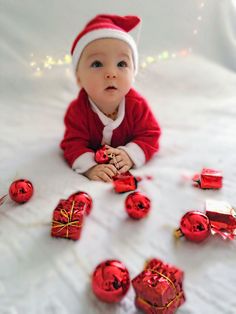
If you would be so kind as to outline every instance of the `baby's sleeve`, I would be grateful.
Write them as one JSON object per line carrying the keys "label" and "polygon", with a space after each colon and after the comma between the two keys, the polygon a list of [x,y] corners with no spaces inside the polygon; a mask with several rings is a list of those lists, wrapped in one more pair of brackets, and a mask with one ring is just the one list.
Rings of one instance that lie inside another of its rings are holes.
{"label": "baby's sleeve", "polygon": [[132,114],[133,122],[133,133],[132,140],[124,146],[119,147],[125,150],[133,161],[136,168],[141,166],[151,159],[154,154],[158,151],[159,147],[159,138],[161,134],[161,129],[157,121],[148,104],[144,98],[142,101],[136,103],[134,107],[133,116]]}
{"label": "baby's sleeve", "polygon": [[64,157],[70,166],[78,173],[83,173],[96,164],[94,157],[94,151],[89,147],[89,140],[90,136],[88,127],[85,122],[86,121],[85,114],[76,102],[72,102],[67,111],[64,118],[65,130],[64,137],[61,142],[60,146],[64,152]]}

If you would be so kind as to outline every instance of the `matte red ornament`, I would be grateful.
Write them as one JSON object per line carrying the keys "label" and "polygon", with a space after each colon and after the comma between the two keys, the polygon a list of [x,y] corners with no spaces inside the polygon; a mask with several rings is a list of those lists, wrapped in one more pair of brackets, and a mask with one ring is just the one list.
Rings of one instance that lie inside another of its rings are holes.
{"label": "matte red ornament", "polygon": [[77,240],[80,238],[83,224],[84,214],[84,208],[80,206],[79,202],[75,200],[60,200],[59,204],[58,204],[53,213],[53,217],[51,231],[51,236],[54,237],[69,238],[67,239]]}
{"label": "matte red ornament", "polygon": [[212,233],[221,235],[224,239],[229,239],[233,240],[236,235],[236,212],[234,208],[227,202],[224,201],[206,200],[205,211],[206,209],[206,214],[210,221],[211,229]]}
{"label": "matte red ornament", "polygon": [[84,207],[87,215],[89,215],[91,211],[93,204],[93,202],[91,197],[88,193],[81,191],[80,191],[71,195],[68,199],[69,200],[76,200],[79,204],[80,207]]}
{"label": "matte red ornament", "polygon": [[175,230],[175,237],[178,238],[181,236],[185,236],[186,239],[191,241],[194,242],[200,242],[206,239],[210,234],[210,222],[207,216],[203,213],[199,211],[188,211],[182,218],[180,222],[180,226],[179,229]]}
{"label": "matte red ornament", "polygon": [[222,172],[220,171],[207,168],[203,168],[201,174],[197,174],[191,179],[202,189],[218,189],[222,188],[222,181],[223,179]]}
{"label": "matte red ornament", "polygon": [[129,194],[126,199],[125,202],[125,208],[129,216],[134,219],[140,219],[146,217],[150,210],[151,206],[151,204],[150,199],[143,194],[139,192],[134,192],[130,194]]}
{"label": "matte red ornament", "polygon": [[18,203],[24,203],[26,202],[32,197],[34,190],[32,183],[28,180],[24,179],[20,179],[15,181],[10,185],[9,192],[9,194],[12,200]]}
{"label": "matte red ornament", "polygon": [[112,157],[108,156],[106,149],[106,146],[105,145],[103,146],[99,149],[96,151],[95,156],[95,161],[99,164],[105,164],[109,163],[109,162],[111,158]]}
{"label": "matte red ornament", "polygon": [[128,171],[129,172],[122,173],[117,175],[113,177],[113,182],[115,191],[118,193],[122,193],[130,191],[134,191],[137,187],[137,181],[135,177]]}
{"label": "matte red ornament", "polygon": [[124,297],[128,290],[130,286],[130,278],[129,273],[127,269],[123,263],[117,260],[106,260],[98,265],[94,271],[92,277],[92,289],[95,295],[101,300],[105,302],[112,303],[118,302]]}
{"label": "matte red ornament", "polygon": [[179,269],[174,266],[168,264],[164,264],[161,260],[157,259],[152,259],[147,262],[144,270],[137,276],[132,280],[132,284],[134,288],[136,295],[135,302],[136,306],[148,314],[173,314],[185,301],[185,297],[182,285],[183,279],[183,272]]}

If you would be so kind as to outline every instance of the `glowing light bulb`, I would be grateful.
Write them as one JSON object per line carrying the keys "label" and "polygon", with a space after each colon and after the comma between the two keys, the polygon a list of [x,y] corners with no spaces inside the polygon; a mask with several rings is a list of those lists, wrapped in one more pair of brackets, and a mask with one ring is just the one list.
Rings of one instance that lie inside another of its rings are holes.
{"label": "glowing light bulb", "polygon": [[169,52],[167,51],[163,51],[162,54],[162,58],[166,60],[167,59],[169,58]]}
{"label": "glowing light bulb", "polygon": [[66,54],[64,57],[65,63],[70,64],[72,61],[72,59],[70,55]]}
{"label": "glowing light bulb", "polygon": [[151,56],[148,56],[146,59],[147,62],[149,63],[153,63],[155,60],[155,58]]}
{"label": "glowing light bulb", "polygon": [[143,69],[147,67],[146,61],[145,63],[144,61],[141,65],[141,69],[142,67]]}

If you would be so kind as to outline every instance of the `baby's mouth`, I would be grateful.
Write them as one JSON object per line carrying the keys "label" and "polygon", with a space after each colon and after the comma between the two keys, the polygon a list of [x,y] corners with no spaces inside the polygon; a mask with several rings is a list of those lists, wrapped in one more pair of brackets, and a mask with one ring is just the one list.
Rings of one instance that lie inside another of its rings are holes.
{"label": "baby's mouth", "polygon": [[117,90],[117,88],[116,87],[111,85],[111,86],[106,87],[105,90]]}

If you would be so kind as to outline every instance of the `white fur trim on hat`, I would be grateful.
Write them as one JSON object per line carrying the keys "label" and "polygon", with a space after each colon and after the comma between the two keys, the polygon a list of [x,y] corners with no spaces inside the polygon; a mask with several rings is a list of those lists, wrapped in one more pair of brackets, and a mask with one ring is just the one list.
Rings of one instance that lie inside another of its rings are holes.
{"label": "white fur trim on hat", "polygon": [[74,72],[76,72],[78,63],[83,50],[89,43],[97,39],[108,38],[113,38],[122,40],[126,42],[130,47],[132,51],[132,55],[134,67],[134,74],[137,74],[138,60],[138,53],[136,44],[134,40],[128,33],[114,29],[101,28],[101,29],[91,31],[87,33],[79,40],[74,49],[72,57],[72,61]]}

